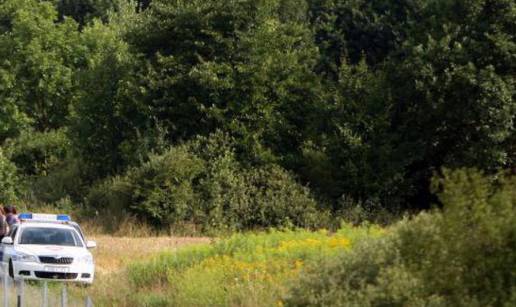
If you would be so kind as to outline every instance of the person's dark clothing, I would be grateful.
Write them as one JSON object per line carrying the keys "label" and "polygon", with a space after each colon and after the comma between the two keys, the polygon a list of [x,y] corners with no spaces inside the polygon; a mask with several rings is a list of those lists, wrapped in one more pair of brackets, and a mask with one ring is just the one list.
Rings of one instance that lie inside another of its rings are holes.
{"label": "person's dark clothing", "polygon": [[0,216],[0,242],[3,237],[7,235],[9,227],[5,216],[1,215]]}
{"label": "person's dark clothing", "polygon": [[5,218],[8,225],[11,226],[19,222],[19,220],[16,214],[8,213]]}

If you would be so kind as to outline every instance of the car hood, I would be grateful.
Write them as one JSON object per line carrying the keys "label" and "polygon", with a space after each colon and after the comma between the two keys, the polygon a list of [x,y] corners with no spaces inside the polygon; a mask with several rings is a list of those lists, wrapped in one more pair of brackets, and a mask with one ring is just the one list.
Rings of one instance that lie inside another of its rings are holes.
{"label": "car hood", "polygon": [[72,256],[76,257],[90,254],[89,251],[82,247],[59,246],[55,245],[19,245],[15,247],[16,251],[28,254],[40,256],[43,255],[53,256],[57,255],[62,256]]}

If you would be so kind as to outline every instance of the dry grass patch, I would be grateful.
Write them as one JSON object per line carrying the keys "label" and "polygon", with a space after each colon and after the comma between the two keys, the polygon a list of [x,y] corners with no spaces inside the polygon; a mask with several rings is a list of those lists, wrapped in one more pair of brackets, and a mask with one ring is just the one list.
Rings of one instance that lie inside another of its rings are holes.
{"label": "dry grass patch", "polygon": [[157,237],[135,238],[127,237],[116,237],[105,235],[97,235],[90,238],[96,241],[98,246],[93,252],[96,264],[96,271],[97,277],[101,278],[103,274],[116,272],[124,268],[130,262],[144,259],[153,254],[165,251],[173,251],[178,248],[194,244],[208,243],[212,240],[208,238],[190,237],[167,237],[163,236]]}
{"label": "dry grass patch", "polygon": [[130,299],[132,290],[126,270],[128,264],[135,261],[141,261],[154,255],[163,252],[176,250],[186,246],[198,244],[206,244],[210,242],[211,238],[191,237],[156,236],[150,237],[121,237],[101,234],[88,236],[88,238],[97,242],[97,248],[93,251],[96,267],[96,274],[94,283],[90,288],[71,287],[71,296],[77,298],[91,297],[96,306],[135,306],[135,302]]}

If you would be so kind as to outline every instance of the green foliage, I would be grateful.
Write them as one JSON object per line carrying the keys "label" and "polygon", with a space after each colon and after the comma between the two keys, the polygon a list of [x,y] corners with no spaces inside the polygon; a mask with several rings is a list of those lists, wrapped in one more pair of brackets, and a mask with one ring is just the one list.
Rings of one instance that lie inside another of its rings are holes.
{"label": "green foliage", "polygon": [[412,189],[417,191],[421,199],[428,198],[427,186],[432,173],[442,167],[456,168],[465,167],[475,167],[489,172],[510,166],[509,156],[512,149],[507,142],[514,133],[515,95],[514,68],[514,34],[506,22],[514,17],[514,3],[510,1],[479,1],[469,3],[462,1],[436,1],[426,8],[422,20],[413,26],[407,39],[387,66],[386,70],[391,96],[395,103],[391,121],[394,135],[399,136],[394,144],[403,149],[408,172],[405,176],[411,180]]}
{"label": "green foliage", "polygon": [[432,173],[443,167],[474,167],[491,172],[512,166],[515,106],[514,57],[515,51],[514,34],[507,22],[514,19],[514,3],[507,1],[496,2],[481,0],[469,2],[459,1],[336,1],[309,1],[316,41],[321,51],[320,69],[334,81],[335,95],[331,103],[323,109],[327,125],[320,125],[318,134],[307,141],[301,170],[309,181],[333,199],[337,199],[343,194],[357,200],[378,202],[392,208],[412,206],[427,207],[432,199],[428,188]]}
{"label": "green foliage", "polygon": [[168,138],[174,141],[191,138],[196,135],[206,135],[220,129],[230,133],[240,140],[240,150],[250,162],[268,162],[276,159],[275,154],[290,154],[296,151],[305,129],[305,118],[313,116],[313,103],[319,100],[320,82],[312,70],[317,58],[317,50],[310,40],[310,33],[299,10],[287,14],[280,9],[291,4],[287,1],[268,0],[264,1],[203,1],[177,2],[155,1],[149,10],[144,13],[142,22],[129,37],[132,44],[150,60],[140,73],[138,84],[134,85],[139,91],[131,92],[129,97],[148,120],[140,125],[154,126],[157,121],[168,132]]}
{"label": "green foliage", "polygon": [[407,32],[416,21],[420,18],[421,12],[427,5],[428,1],[412,0],[393,1],[373,0],[307,0],[309,6],[311,26],[314,32],[314,38],[321,50],[321,60],[319,65],[321,72],[335,79],[339,74],[339,67],[347,61],[353,65],[358,63],[364,58],[371,67],[381,66],[382,62],[403,43],[407,36]]}
{"label": "green foliage", "polygon": [[[373,0],[194,0],[190,1],[142,0],[7,0],[0,2],[0,142],[24,179],[17,197],[38,204],[68,199],[89,206],[91,213],[104,207],[118,210],[116,216],[127,213],[142,215],[161,225],[199,222],[203,227],[241,229],[279,225],[313,226],[319,215],[317,207],[324,207],[358,221],[367,216],[385,216],[401,210],[428,208],[436,196],[429,188],[431,175],[443,168],[474,167],[493,174],[503,169],[515,169],[515,80],[516,46],[514,36],[515,4],[510,0],[409,0],[395,1]],[[174,164],[172,154],[182,158]]]}
{"label": "green foliage", "polygon": [[132,212],[148,220],[161,225],[171,225],[183,223],[190,223],[203,226],[207,229],[249,229],[257,227],[289,226],[293,225],[307,227],[319,225],[325,222],[323,214],[317,209],[317,205],[306,188],[295,182],[290,174],[276,166],[270,166],[248,169],[240,165],[234,158],[234,151],[225,135],[218,134],[208,138],[200,138],[195,142],[170,148],[161,155],[151,155],[148,161],[137,167],[129,169],[124,176],[109,180],[90,192],[89,204],[98,209],[106,208],[111,212],[115,208]]}
{"label": "green foliage", "polygon": [[5,203],[12,202],[17,199],[17,195],[19,190],[18,184],[17,171],[16,167],[5,155],[2,148],[0,146],[0,202]]}
{"label": "green foliage", "polygon": [[55,6],[59,14],[60,19],[64,19],[66,17],[71,17],[79,23],[79,24],[84,25],[95,18],[99,18],[107,20],[109,11],[116,9],[119,1],[115,0],[52,0],[55,4]]}
{"label": "green foliage", "polygon": [[69,208],[77,208],[89,188],[87,180],[86,171],[83,161],[76,158],[67,157],[52,167],[45,176],[38,176],[29,181],[31,194],[28,200],[36,204],[39,202],[57,204],[61,202],[69,202],[73,205]]}
{"label": "green foliage", "polygon": [[[48,129],[63,127],[68,110],[68,106],[74,95],[75,86],[73,81],[74,73],[77,63],[78,34],[76,23],[71,20],[66,20],[61,23],[56,23],[57,13],[50,3],[45,1],[23,0],[21,1],[3,1],[0,5],[0,18],[3,22],[0,28],[0,56],[3,60],[0,64],[1,79],[0,96],[2,101],[7,101],[7,106],[3,109],[11,114],[12,118],[6,122],[25,123],[29,120],[36,130],[42,131]],[[16,135],[21,127],[2,128],[11,134],[0,136],[2,140],[6,136]]]}
{"label": "green foliage", "polygon": [[455,172],[445,171],[443,177],[434,181],[444,208],[444,212],[423,213],[409,221],[405,221],[393,228],[389,236],[364,242],[356,246],[352,251],[324,264],[320,263],[307,271],[300,286],[296,286],[289,296],[288,305],[327,305],[398,306],[415,305],[450,306],[509,306],[514,300],[514,273],[516,269],[516,244],[515,237],[516,209],[516,177],[506,177],[501,174],[496,182],[473,171],[460,170]]}
{"label": "green foliage", "polygon": [[31,131],[23,132],[18,138],[8,140],[5,145],[6,153],[12,162],[15,163],[20,173],[25,176],[46,176],[50,170],[66,157],[70,149],[70,143],[63,130],[55,130],[47,132],[37,132]]}
{"label": "green foliage", "polygon": [[185,148],[178,147],[171,149],[162,155],[156,156],[151,156],[148,162],[139,167],[129,170],[126,177],[132,188],[131,193],[130,208],[134,211],[164,224],[172,225],[177,222],[187,220],[195,215],[193,211],[197,206],[193,186],[198,179],[203,169],[203,165],[202,161],[189,153]]}
{"label": "green foliage", "polygon": [[[340,67],[335,97],[332,102],[320,110],[319,116],[327,119],[322,129],[323,133],[306,142],[303,146],[299,172],[312,183],[314,188],[334,199],[350,198],[365,203],[388,204],[393,212],[410,191],[403,178],[403,173],[406,163],[404,159],[398,159],[402,149],[393,147],[394,136],[390,134],[390,125],[389,98],[385,93],[383,73],[375,72],[367,66],[364,60],[355,65],[345,63]],[[337,209],[342,209],[341,203],[336,202]]]}
{"label": "green foliage", "polygon": [[25,190],[23,195],[24,201],[34,204],[43,203],[52,203],[66,201],[80,201],[84,192],[85,186],[84,174],[85,170],[81,165],[82,162],[72,156],[73,150],[70,142],[64,129],[45,132],[29,131],[22,132],[18,138],[14,139],[8,139],[4,145],[6,155],[16,166],[17,170],[17,174],[20,178],[20,182]]}
{"label": "green foliage", "polygon": [[174,252],[163,253],[149,260],[129,265],[128,272],[132,288],[135,292],[134,298],[139,305],[144,296],[141,289],[150,290],[152,296],[156,287],[163,289],[160,293],[170,306],[213,305],[230,306],[235,305],[268,306],[275,305],[292,282],[296,281],[303,267],[321,259],[325,259],[348,251],[356,243],[369,237],[382,236],[382,229],[374,226],[351,227],[345,224],[337,233],[331,234],[324,230],[313,232],[305,230],[281,231],[274,230],[266,232],[237,234],[215,241],[209,245],[188,247]]}
{"label": "green foliage", "polygon": [[151,155],[148,162],[144,163],[140,166],[129,169],[124,176],[109,179],[90,191],[88,198],[89,205],[105,214],[109,212],[130,212],[135,213],[147,220],[160,225],[173,225],[180,222],[189,222],[194,218],[198,204],[198,200],[193,190],[193,184],[199,180],[200,173],[203,169],[203,161],[188,152],[185,147],[172,148],[162,155]]}
{"label": "green foliage", "polygon": [[126,118],[120,114],[122,109],[127,109],[124,105],[122,95],[133,67],[136,61],[128,50],[128,46],[121,38],[122,32],[119,24],[104,25],[98,21],[83,30],[80,38],[84,48],[84,59],[88,68],[77,76],[82,86],[78,93],[77,99],[73,105],[70,117],[70,137],[77,152],[91,170],[91,177],[98,178],[119,170],[126,165],[122,150],[124,140],[131,140],[136,139],[137,131],[131,129],[136,123],[130,124],[138,118]]}

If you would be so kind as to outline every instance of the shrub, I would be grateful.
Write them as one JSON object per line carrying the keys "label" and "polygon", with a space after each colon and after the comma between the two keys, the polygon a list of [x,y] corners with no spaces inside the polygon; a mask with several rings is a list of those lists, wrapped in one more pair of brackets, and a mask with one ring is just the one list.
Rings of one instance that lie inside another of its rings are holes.
{"label": "shrub", "polygon": [[64,131],[60,130],[54,130],[47,132],[38,132],[34,131],[24,132],[16,139],[8,140],[6,144],[7,149],[6,153],[9,157],[16,165],[21,174],[29,176],[40,175],[46,175],[50,169],[59,163],[65,158],[70,147],[70,143]]}
{"label": "shrub", "polygon": [[184,146],[168,149],[163,155],[150,155],[149,160],[140,166],[131,168],[124,175],[106,179],[93,187],[87,195],[87,206],[101,212],[105,220],[102,224],[111,226],[108,230],[116,230],[117,221],[130,214],[135,214],[157,226],[172,225],[179,222],[194,219],[197,199],[192,186],[202,170],[202,161],[188,152]]}
{"label": "shrub", "polygon": [[316,211],[317,205],[315,201],[311,196],[308,189],[295,182],[290,174],[279,167],[275,165],[268,166],[249,170],[244,175],[247,188],[246,195],[249,201],[242,200],[240,203],[235,204],[234,212],[238,219],[245,226],[242,228],[249,228],[255,226],[269,227],[274,226],[284,226],[295,225],[301,227],[314,227],[325,221],[317,220],[323,216]]}
{"label": "shrub", "polygon": [[311,195],[309,189],[299,184],[289,172],[274,164],[253,166],[243,165],[236,159],[234,140],[218,131],[207,138],[199,138],[189,145],[192,151],[202,158],[206,163],[205,175],[198,186],[199,196],[201,200],[202,211],[206,213],[205,224],[210,227],[217,228],[227,227],[239,230],[245,229],[275,227],[282,226],[315,227],[321,225],[326,225],[328,218],[326,214],[318,210],[316,202]]}
{"label": "shrub", "polygon": [[397,225],[389,236],[379,239],[369,239],[356,246],[351,253],[344,254],[326,263],[320,263],[307,270],[299,286],[294,287],[287,299],[287,305],[396,306],[510,306],[514,301],[516,257],[516,177],[508,178],[501,175],[494,181],[476,172],[462,170],[454,172],[445,171],[443,178],[434,180],[434,187],[439,188],[438,194],[444,207],[442,211],[421,214],[410,221],[406,220]]}
{"label": "shrub", "polygon": [[[515,286],[516,255],[516,177],[507,177],[500,173],[498,180],[483,176],[477,172],[461,170],[453,172],[445,171],[443,177],[433,181],[444,208],[442,214],[436,218],[424,217],[415,221],[413,226],[404,225],[398,230],[400,241],[400,252],[406,259],[405,263],[409,269],[420,273],[429,294],[441,294],[453,305],[460,305],[468,301],[475,305],[501,305],[508,300]],[[424,251],[424,261],[419,260],[421,251]]]}
{"label": "shrub", "polygon": [[131,186],[131,194],[129,208],[134,212],[149,218],[151,220],[163,224],[168,225],[195,218],[195,213],[197,198],[194,191],[194,186],[199,177],[204,169],[202,160],[193,155],[183,146],[178,147],[173,147],[162,155],[154,155],[150,157],[149,161],[136,168],[131,169],[126,175],[126,179]]}
{"label": "shrub", "polygon": [[52,130],[47,132],[29,131],[23,132],[18,138],[7,140],[5,144],[6,154],[9,158],[16,166],[18,171],[18,175],[23,178],[24,187],[26,190],[23,197],[24,201],[35,204],[63,202],[67,199],[76,202],[82,201],[85,183],[85,174],[81,161],[71,157],[70,150],[71,152],[70,143],[64,130]]}
{"label": "shrub", "polygon": [[208,210],[209,225],[213,227],[228,226],[235,229],[244,229],[286,226],[313,227],[326,223],[324,214],[317,210],[317,204],[310,194],[308,189],[298,184],[288,172],[275,165],[271,165],[253,169],[240,169],[222,168],[205,178],[200,187],[203,197],[203,207]]}
{"label": "shrub", "polygon": [[357,225],[364,223],[374,223],[382,225],[388,225],[393,224],[402,217],[400,210],[393,208],[388,209],[384,207],[378,202],[371,200],[362,202],[360,201],[356,201],[350,197],[343,195],[339,200],[338,205],[338,209],[335,214],[347,222]]}
{"label": "shrub", "polygon": [[30,182],[32,194],[35,202],[53,203],[58,202],[64,199],[69,199],[75,204],[82,202],[84,196],[87,191],[89,183],[85,175],[86,171],[81,159],[67,157],[49,169],[47,174],[34,177]]}
{"label": "shrub", "polygon": [[200,138],[188,143],[170,148],[160,155],[151,155],[148,161],[139,166],[131,168],[122,176],[110,179],[92,189],[87,199],[87,203],[98,210],[106,209],[110,212],[126,212],[137,215],[156,225],[165,226],[175,226],[184,222],[202,226],[204,230],[241,229],[294,226],[313,227],[326,223],[328,217],[317,209],[317,204],[306,187],[299,185],[288,172],[275,165],[244,167],[236,160],[230,139],[218,133],[210,138]]}
{"label": "shrub", "polygon": [[85,211],[83,215],[87,216],[91,219],[96,218],[103,228],[110,233],[116,232],[121,225],[121,222],[130,215],[128,205],[131,200],[131,185],[124,177],[116,176],[118,177],[109,178],[96,184],[90,189],[86,198],[86,202]]}

